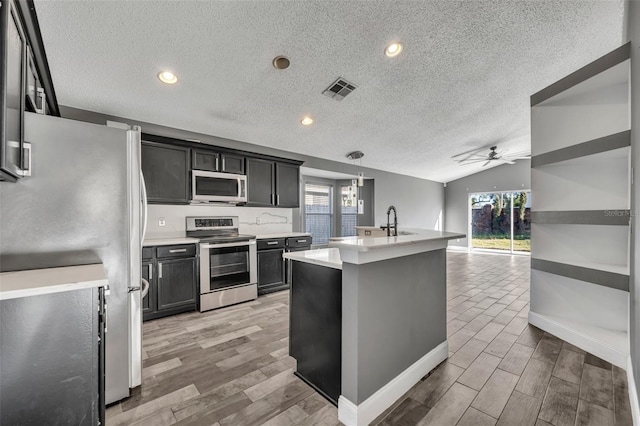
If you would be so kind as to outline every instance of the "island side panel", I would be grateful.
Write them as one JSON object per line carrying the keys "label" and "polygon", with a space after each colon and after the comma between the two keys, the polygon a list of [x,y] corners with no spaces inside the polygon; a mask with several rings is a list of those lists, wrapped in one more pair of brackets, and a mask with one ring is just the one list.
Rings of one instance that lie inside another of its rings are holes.
{"label": "island side panel", "polygon": [[342,310],[343,315],[342,330],[342,394],[357,406],[440,344],[446,341],[446,249],[441,249],[408,256],[359,265],[343,263]]}
{"label": "island side panel", "polygon": [[292,274],[290,296],[290,355],[297,360],[296,375],[304,380],[336,405],[341,392],[341,353],[342,277],[341,270],[297,261],[291,261]]}

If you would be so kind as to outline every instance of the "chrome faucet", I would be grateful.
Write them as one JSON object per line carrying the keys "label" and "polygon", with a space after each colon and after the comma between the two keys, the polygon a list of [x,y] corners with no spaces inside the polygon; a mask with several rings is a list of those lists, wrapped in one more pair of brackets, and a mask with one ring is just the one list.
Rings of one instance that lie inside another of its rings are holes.
{"label": "chrome faucet", "polygon": [[[398,224],[397,219],[397,212],[395,206],[392,205],[388,207],[387,214],[387,237],[391,236],[391,227],[393,227],[394,231],[394,236],[398,236],[397,227]],[[394,214],[394,222],[393,226],[391,226],[390,221],[390,216],[392,210]]]}

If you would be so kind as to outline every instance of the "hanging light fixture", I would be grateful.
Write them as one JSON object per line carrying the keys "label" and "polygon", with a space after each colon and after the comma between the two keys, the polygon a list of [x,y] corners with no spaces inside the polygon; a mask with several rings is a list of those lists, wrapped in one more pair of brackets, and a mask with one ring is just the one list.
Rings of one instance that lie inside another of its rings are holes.
{"label": "hanging light fixture", "polygon": [[[359,159],[359,164],[361,168],[362,165],[362,160],[361,160],[364,155],[364,153],[360,151],[354,151],[347,154],[346,157],[350,160],[354,162]],[[357,177],[357,186],[359,187],[363,187],[364,185],[364,177],[363,172],[359,171]]]}

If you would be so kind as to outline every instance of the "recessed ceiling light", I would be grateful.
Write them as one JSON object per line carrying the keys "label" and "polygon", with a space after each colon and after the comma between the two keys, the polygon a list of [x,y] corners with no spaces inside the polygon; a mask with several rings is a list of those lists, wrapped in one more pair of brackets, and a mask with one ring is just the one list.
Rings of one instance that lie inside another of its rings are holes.
{"label": "recessed ceiling light", "polygon": [[290,63],[290,61],[287,57],[283,56],[277,56],[273,61],[273,65],[276,69],[283,70],[289,67]]}
{"label": "recessed ceiling light", "polygon": [[312,124],[313,123],[313,119],[311,117],[307,116],[306,116],[301,120],[301,124],[305,125],[303,126],[308,126]]}
{"label": "recessed ceiling light", "polygon": [[162,82],[166,84],[175,84],[178,80],[177,76],[171,72],[169,71],[163,71],[158,74],[158,79]]}
{"label": "recessed ceiling light", "polygon": [[403,48],[403,47],[402,43],[397,42],[390,44],[385,50],[385,55],[389,57],[394,57],[398,55],[402,52]]}

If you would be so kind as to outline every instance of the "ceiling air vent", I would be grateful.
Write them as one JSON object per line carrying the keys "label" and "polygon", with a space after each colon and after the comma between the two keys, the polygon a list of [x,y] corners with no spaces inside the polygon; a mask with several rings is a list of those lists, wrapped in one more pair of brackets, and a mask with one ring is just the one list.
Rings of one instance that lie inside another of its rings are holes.
{"label": "ceiling air vent", "polygon": [[323,94],[335,100],[340,101],[349,94],[356,89],[355,85],[342,78],[338,78],[335,82],[331,84],[328,88],[323,91]]}

